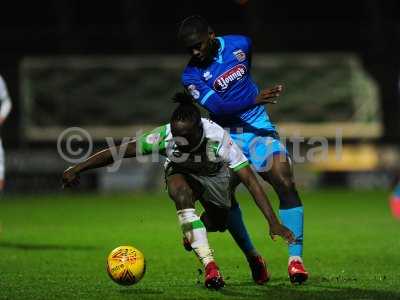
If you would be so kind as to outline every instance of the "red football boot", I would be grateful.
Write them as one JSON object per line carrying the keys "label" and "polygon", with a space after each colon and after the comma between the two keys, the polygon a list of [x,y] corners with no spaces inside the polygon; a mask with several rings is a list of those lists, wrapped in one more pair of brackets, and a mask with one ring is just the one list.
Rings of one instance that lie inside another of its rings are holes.
{"label": "red football boot", "polygon": [[224,287],[225,283],[223,278],[220,272],[218,267],[214,261],[211,262],[206,265],[205,270],[205,286],[210,289],[214,289],[217,290],[223,287]]}
{"label": "red football boot", "polygon": [[306,271],[302,262],[298,260],[292,260],[289,265],[288,268],[289,277],[291,282],[294,283],[302,284],[303,283],[308,279],[308,272]]}
{"label": "red football boot", "polygon": [[390,205],[393,217],[400,220],[400,197],[398,196],[394,196],[390,198]]}
{"label": "red football boot", "polygon": [[248,260],[249,264],[252,274],[253,279],[257,284],[262,285],[270,280],[270,274],[267,269],[267,267],[265,261],[262,256],[258,255],[253,257]]}

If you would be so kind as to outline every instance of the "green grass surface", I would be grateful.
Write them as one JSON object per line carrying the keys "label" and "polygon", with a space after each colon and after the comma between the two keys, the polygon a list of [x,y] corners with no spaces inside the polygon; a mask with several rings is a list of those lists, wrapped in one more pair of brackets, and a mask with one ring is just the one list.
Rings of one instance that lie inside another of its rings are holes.
{"label": "green grass surface", "polygon": [[[387,203],[388,193],[379,191],[357,192],[341,190],[327,190],[302,193],[305,207],[305,263],[311,275],[309,281],[304,286],[292,286],[287,279],[287,250],[283,241],[271,242],[267,236],[266,223],[246,193],[239,198],[250,233],[257,247],[267,259],[272,273],[272,281],[265,286],[258,286],[253,283],[245,260],[228,233],[212,233],[209,238],[217,260],[226,279],[227,286],[221,291],[208,291],[203,286],[203,276],[198,274],[199,265],[193,254],[183,250],[179,228],[174,208],[166,194],[138,194],[110,195],[67,194],[42,196],[17,196],[0,199],[0,299],[400,299],[400,223],[391,218]],[[119,286],[110,280],[105,270],[105,258],[112,249],[123,244],[134,245],[145,253],[147,261],[147,273],[141,282],[134,286],[126,287]],[[273,197],[276,208],[277,201]]]}

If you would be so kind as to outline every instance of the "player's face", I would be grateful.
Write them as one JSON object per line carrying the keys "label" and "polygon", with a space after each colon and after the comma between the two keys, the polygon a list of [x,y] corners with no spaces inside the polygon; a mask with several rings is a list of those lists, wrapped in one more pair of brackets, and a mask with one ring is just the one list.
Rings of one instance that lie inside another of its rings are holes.
{"label": "player's face", "polygon": [[201,41],[195,44],[188,47],[187,48],[188,51],[193,58],[200,62],[205,62],[203,61],[207,60],[211,58],[209,57],[213,55],[213,49],[212,44],[213,46],[213,41],[215,37],[214,33],[210,33],[212,34],[208,34],[201,39],[200,38]]}
{"label": "player's face", "polygon": [[203,134],[203,129],[201,124],[194,124],[187,122],[179,121],[171,124],[171,131],[174,138],[174,141],[180,151],[187,153],[189,152],[197,146],[198,146],[201,141]]}
{"label": "player's face", "polygon": [[209,42],[209,38],[207,37],[206,39],[192,46],[188,47],[188,50],[192,57],[193,57],[197,60],[202,61],[205,59],[207,52]]}

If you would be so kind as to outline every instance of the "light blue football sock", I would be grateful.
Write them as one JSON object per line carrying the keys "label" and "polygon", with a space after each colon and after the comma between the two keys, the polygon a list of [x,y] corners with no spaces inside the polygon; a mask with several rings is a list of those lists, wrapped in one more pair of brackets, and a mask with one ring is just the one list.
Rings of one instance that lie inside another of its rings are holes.
{"label": "light blue football sock", "polygon": [[303,248],[303,219],[304,211],[303,206],[299,206],[301,207],[297,207],[289,209],[280,209],[279,212],[282,224],[291,230],[294,234],[296,239],[295,243],[289,245],[289,256],[302,256]]}
{"label": "light blue football sock", "polygon": [[228,229],[230,233],[234,239],[237,244],[247,257],[251,253],[255,253],[256,251],[243,222],[241,210],[238,204],[234,204],[231,208],[229,213],[228,224]]}

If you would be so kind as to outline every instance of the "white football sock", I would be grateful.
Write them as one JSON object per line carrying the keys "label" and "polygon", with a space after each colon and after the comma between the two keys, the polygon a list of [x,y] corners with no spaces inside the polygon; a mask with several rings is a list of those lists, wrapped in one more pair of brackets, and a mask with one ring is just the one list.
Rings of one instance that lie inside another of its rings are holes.
{"label": "white football sock", "polygon": [[190,242],[191,246],[201,262],[205,267],[209,262],[214,261],[212,251],[209,246],[206,229],[203,223],[200,219],[195,213],[195,209],[185,209],[177,211],[178,217],[183,233],[188,240]]}

